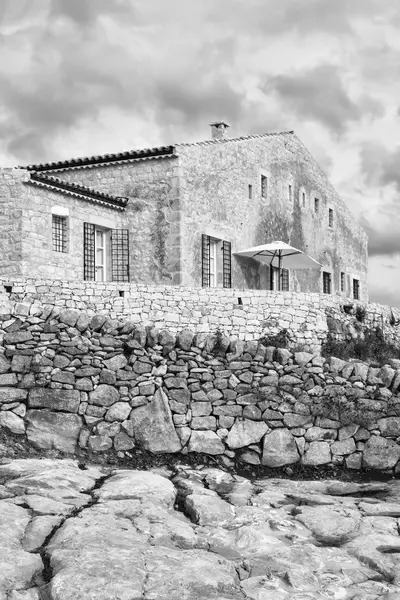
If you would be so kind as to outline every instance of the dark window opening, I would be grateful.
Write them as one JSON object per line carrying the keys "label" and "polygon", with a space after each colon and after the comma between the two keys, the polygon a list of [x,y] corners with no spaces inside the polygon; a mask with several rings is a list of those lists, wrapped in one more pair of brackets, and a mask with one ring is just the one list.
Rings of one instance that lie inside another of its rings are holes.
{"label": "dark window opening", "polygon": [[253,187],[250,183],[248,186],[248,198],[251,199],[252,199],[252,189]]}
{"label": "dark window opening", "polygon": [[329,227],[333,227],[333,209],[329,209],[328,215],[328,219]]}
{"label": "dark window opening", "polygon": [[231,288],[231,243],[224,240],[217,240],[203,233],[202,238],[202,287],[217,287],[221,285],[225,288]]}
{"label": "dark window opening", "polygon": [[316,198],[314,200],[314,209],[315,213],[318,213],[319,211],[319,200],[320,199]]}
{"label": "dark window opening", "polygon": [[124,297],[125,295],[125,291],[121,290],[119,290],[119,297]]}
{"label": "dark window opening", "polygon": [[238,305],[242,306],[243,304],[242,298],[240,297],[238,297]]}
{"label": "dark window opening", "polygon": [[268,179],[266,176],[262,175],[261,176],[261,195],[263,198],[267,198],[268,196]]}
{"label": "dark window opening", "polygon": [[306,196],[304,192],[302,194],[302,204],[304,208],[306,205]]}
{"label": "dark window opening", "polygon": [[292,185],[289,185],[288,188],[289,202],[292,202]]}
{"label": "dark window opening", "polygon": [[331,273],[327,272],[323,272],[323,293],[330,294],[331,294]]}
{"label": "dark window opening", "polygon": [[345,286],[345,274],[346,273],[342,272],[340,274],[340,288],[341,292],[344,292]]}
{"label": "dark window opening", "polygon": [[282,291],[289,291],[289,270],[284,268],[283,267],[281,274],[281,287]]}
{"label": "dark window opening", "polygon": [[4,285],[5,293],[10,294],[12,293],[12,286],[6,285]]}
{"label": "dark window opening", "polygon": [[53,251],[58,252],[67,253],[67,217],[63,216],[56,215],[52,215],[52,235]]}
{"label": "dark window opening", "polygon": [[360,283],[358,279],[353,279],[353,298],[359,300],[359,291]]}

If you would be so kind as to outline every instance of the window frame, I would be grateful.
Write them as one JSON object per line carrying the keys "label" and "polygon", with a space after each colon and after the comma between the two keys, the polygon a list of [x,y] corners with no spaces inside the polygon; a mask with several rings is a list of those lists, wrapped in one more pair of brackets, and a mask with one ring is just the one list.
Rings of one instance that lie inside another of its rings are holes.
{"label": "window frame", "polygon": [[52,234],[52,251],[54,252],[66,254],[69,252],[68,243],[68,216],[55,213],[52,213],[52,224],[51,228]]}
{"label": "window frame", "polygon": [[323,271],[322,274],[322,292],[325,294],[331,295],[332,293],[332,273],[328,271]]}
{"label": "window frame", "polygon": [[344,293],[345,291],[345,272],[340,272],[340,291]]}
{"label": "window frame", "polygon": [[267,175],[261,174],[260,178],[261,192],[260,194],[262,199],[268,199],[269,191],[269,179]]}
{"label": "window frame", "polygon": [[353,278],[353,287],[352,285],[353,291],[353,299],[358,300],[360,300],[360,280],[356,278]]}
{"label": "window frame", "polygon": [[328,226],[331,228],[333,228],[334,224],[334,212],[332,208],[328,208]]}

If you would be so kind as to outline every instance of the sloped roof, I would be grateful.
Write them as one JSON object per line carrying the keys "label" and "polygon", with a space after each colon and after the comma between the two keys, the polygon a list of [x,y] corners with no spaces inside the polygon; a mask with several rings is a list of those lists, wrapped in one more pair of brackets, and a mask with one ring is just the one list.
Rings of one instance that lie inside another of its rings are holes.
{"label": "sloped roof", "polygon": [[202,141],[178,143],[174,145],[127,151],[113,154],[107,154],[98,156],[94,156],[74,158],[63,161],[35,164],[22,167],[30,171],[40,172],[47,171],[54,171],[66,169],[105,165],[113,163],[120,163],[140,160],[173,157],[178,155],[177,151],[179,147],[198,146],[204,146],[218,144],[222,144],[234,142],[278,136],[292,135],[295,131],[284,131],[280,132],[273,132],[261,134],[255,134],[231,138],[215,139],[210,139]]}
{"label": "sloped roof", "polygon": [[63,181],[61,179],[41,173],[31,172],[30,179],[26,182],[28,183],[70,195],[99,204],[114,208],[121,210],[124,210],[128,202],[128,198],[115,196],[101,192],[92,188],[69,182]]}

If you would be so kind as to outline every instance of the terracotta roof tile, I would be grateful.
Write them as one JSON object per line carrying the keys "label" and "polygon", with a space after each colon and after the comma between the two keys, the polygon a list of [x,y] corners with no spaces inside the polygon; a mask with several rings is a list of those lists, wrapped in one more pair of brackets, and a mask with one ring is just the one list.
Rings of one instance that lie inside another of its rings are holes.
{"label": "terracotta roof tile", "polygon": [[58,178],[41,173],[31,172],[30,175],[30,179],[26,183],[36,185],[61,192],[66,194],[75,196],[85,200],[104,205],[120,210],[124,210],[128,202],[128,198],[115,196],[98,191],[94,189],[77,184],[63,181]]}

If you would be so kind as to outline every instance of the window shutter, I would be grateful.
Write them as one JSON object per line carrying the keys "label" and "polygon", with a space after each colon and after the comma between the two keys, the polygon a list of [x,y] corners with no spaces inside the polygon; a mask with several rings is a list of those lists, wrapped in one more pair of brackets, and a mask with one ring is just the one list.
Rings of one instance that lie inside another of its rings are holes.
{"label": "window shutter", "polygon": [[222,247],[223,253],[223,288],[231,288],[231,243],[227,241],[223,241]]}
{"label": "window shutter", "polygon": [[282,291],[289,291],[289,270],[284,268],[282,268]]}
{"label": "window shutter", "polygon": [[210,236],[202,234],[202,287],[210,287]]}
{"label": "window shutter", "polygon": [[95,227],[93,224],[84,222],[84,246],[83,250],[84,258],[84,280],[95,280]]}
{"label": "window shutter", "polygon": [[126,229],[115,229],[111,231],[111,265],[112,281],[121,282],[129,282],[129,231]]}

